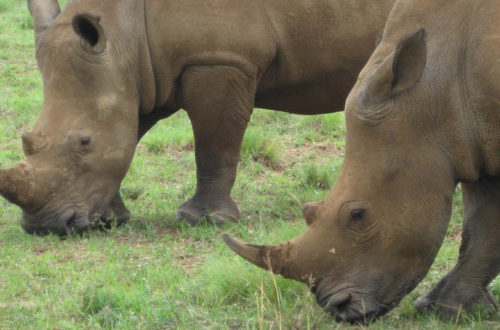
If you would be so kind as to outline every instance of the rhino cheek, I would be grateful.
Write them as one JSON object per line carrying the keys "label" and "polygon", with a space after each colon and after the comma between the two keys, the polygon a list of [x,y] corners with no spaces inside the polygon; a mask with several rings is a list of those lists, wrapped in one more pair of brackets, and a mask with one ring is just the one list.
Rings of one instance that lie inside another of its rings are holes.
{"label": "rhino cheek", "polygon": [[330,274],[336,274],[342,271],[342,262],[344,255],[342,251],[341,242],[335,238],[336,234],[317,226],[309,226],[303,234],[293,239],[285,244],[280,245],[287,247],[286,253],[282,253],[282,257],[286,262],[287,267],[280,272],[284,277],[296,280],[306,284],[313,292],[322,279]]}
{"label": "rhino cheek", "polygon": [[[384,314],[398,304],[401,299],[419,283],[431,265],[440,244],[440,239],[434,234],[424,237],[414,234],[411,239],[397,231],[389,229],[383,232],[379,231],[368,240],[364,241],[343,235],[334,228],[328,227],[323,223],[308,229],[301,239],[295,242],[296,254],[295,263],[298,267],[299,280],[307,284],[316,295],[319,302],[329,301],[330,298],[335,299],[344,294],[343,289],[347,288],[347,293],[352,294],[351,304],[364,299],[372,302],[374,312]],[[432,244],[422,244],[421,239],[433,242]]]}

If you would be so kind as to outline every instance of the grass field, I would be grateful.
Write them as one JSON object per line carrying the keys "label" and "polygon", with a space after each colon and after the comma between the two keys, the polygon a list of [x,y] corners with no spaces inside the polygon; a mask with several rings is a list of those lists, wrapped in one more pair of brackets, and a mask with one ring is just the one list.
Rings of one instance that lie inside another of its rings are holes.
{"label": "grass field", "polygon": [[[242,212],[241,222],[221,228],[206,226],[191,228],[175,222],[175,209],[195,191],[195,170],[192,132],[186,113],[180,112],[155,126],[139,144],[132,166],[122,186],[125,202],[134,215],[126,226],[106,231],[96,231],[62,240],[55,236],[35,237],[25,234],[19,224],[20,210],[1,199],[0,204],[0,328],[54,328],[59,329],[82,328],[158,329],[163,328],[259,328],[293,329],[342,328],[347,325],[336,323],[318,307],[305,285],[275,276],[246,263],[227,249],[220,237],[224,231],[249,242],[273,244],[294,237],[306,229],[301,214],[301,204],[324,198],[334,183],[341,165],[344,149],[344,126],[342,113],[312,117],[303,117],[257,109],[245,137],[238,177],[233,192]],[[5,168],[22,159],[20,134],[35,123],[42,100],[42,88],[34,57],[32,24],[24,0],[0,0],[0,167]],[[477,313],[444,323],[435,315],[418,313],[413,307],[414,300],[429,290],[433,284],[455,264],[460,236],[462,205],[457,191],[449,234],[428,276],[395,310],[369,327],[375,329],[500,328],[500,314],[490,317]],[[493,283],[491,290],[496,299],[500,299],[500,284]]]}

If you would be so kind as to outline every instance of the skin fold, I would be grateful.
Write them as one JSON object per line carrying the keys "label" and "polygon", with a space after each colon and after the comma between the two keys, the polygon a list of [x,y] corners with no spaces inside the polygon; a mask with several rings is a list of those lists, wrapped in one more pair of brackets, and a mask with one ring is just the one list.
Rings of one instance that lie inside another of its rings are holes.
{"label": "skin fold", "polygon": [[150,0],[135,1],[72,0],[61,13],[56,0],[28,0],[34,23],[37,60],[44,84],[44,100],[39,117],[32,131],[22,136],[26,159],[16,167],[0,171],[0,194],[23,209],[22,227],[29,233],[53,232],[62,235],[85,230],[113,213],[120,223],[126,221],[130,215],[119,195],[120,183],[128,170],[138,141],[158,121],[184,108],[191,120],[194,134],[197,175],[196,193],[178,209],[177,216],[193,225],[206,220],[216,224],[239,219],[239,209],[230,194],[235,180],[242,139],[253,109],[257,107],[307,115],[331,112],[341,110],[360,70],[374,49],[394,0],[327,0],[309,2],[282,0],[261,1],[205,0],[162,1]]}
{"label": "skin fold", "polygon": [[347,128],[345,160],[339,178],[329,196],[324,201],[305,205],[304,212],[308,227],[305,233],[287,242],[274,246],[249,245],[225,236],[226,243],[237,253],[258,266],[307,284],[316,295],[318,303],[338,320],[353,322],[368,322],[386,313],[419,283],[430,267],[442,243],[451,214],[452,197],[458,182],[462,185],[465,213],[459,258],[455,267],[426,295],[416,300],[417,309],[436,309],[445,317],[455,316],[481,306],[496,310],[496,305],[486,288],[500,271],[500,116],[498,96],[500,91],[498,28],[497,23],[500,18],[500,3],[492,0],[398,0],[389,16],[382,40],[362,71],[346,102],[346,122]]}

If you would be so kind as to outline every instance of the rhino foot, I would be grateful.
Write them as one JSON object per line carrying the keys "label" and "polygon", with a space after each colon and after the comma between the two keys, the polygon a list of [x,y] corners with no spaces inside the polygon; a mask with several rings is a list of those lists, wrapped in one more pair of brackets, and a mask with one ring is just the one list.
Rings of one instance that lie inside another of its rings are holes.
{"label": "rhino foot", "polygon": [[219,201],[205,201],[195,196],[182,205],[177,211],[176,217],[178,221],[183,221],[193,226],[208,222],[215,225],[222,225],[229,221],[230,222],[236,222],[239,217],[239,212],[236,204],[229,196],[227,200]]}
{"label": "rhino foot", "polygon": [[99,222],[95,225],[104,229],[111,229],[115,224],[117,228],[118,227],[126,223],[130,219],[131,215],[129,211],[117,214],[118,213],[114,213],[111,209],[109,209],[99,217]]}
{"label": "rhino foot", "polygon": [[431,291],[427,294],[417,299],[415,303],[416,309],[425,311],[432,310],[437,310],[441,315],[445,319],[455,318],[461,314],[471,312],[479,309],[487,314],[491,314],[497,311],[497,306],[493,298],[486,288],[457,282],[451,277],[446,277]]}
{"label": "rhino foot", "polygon": [[105,212],[101,216],[100,221],[103,226],[108,229],[111,228],[112,224],[116,222],[116,226],[119,226],[125,223],[130,219],[131,215],[129,209],[125,205],[119,193],[118,192],[112,200],[111,200],[110,204]]}

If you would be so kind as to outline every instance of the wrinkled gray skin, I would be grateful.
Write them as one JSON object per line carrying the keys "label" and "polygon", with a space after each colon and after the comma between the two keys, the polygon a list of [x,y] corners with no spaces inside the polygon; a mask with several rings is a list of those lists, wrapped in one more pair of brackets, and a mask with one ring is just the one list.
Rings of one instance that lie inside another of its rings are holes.
{"label": "wrinkled gray skin", "polygon": [[338,319],[353,322],[366,322],[381,316],[397,305],[403,296],[412,290],[427,273],[442,243],[450,218],[453,193],[458,183],[462,183],[465,213],[459,258],[455,268],[442,279],[431,292],[416,301],[417,309],[437,309],[446,317],[469,311],[482,305],[494,311],[497,307],[486,287],[500,271],[500,64],[500,50],[498,22],[500,18],[500,2],[493,0],[398,0],[389,16],[382,40],[364,68],[346,103],[346,121],[347,129],[345,161],[336,185],[326,200],[319,203],[306,204],[303,212],[309,226],[303,235],[276,246],[259,246],[246,244],[225,236],[226,243],[237,253],[259,266],[309,285],[323,308]]}
{"label": "wrinkled gray skin", "polygon": [[56,0],[29,0],[29,6],[34,22],[38,63],[44,82],[44,101],[39,118],[32,132],[22,135],[26,160],[14,168],[0,172],[0,193],[23,209],[22,227],[28,232],[64,234],[83,231],[113,212],[121,223],[130,217],[118,193],[120,183],[128,170],[138,139],[159,120],[169,116],[182,108],[187,111],[194,130],[198,186],[195,195],[180,207],[177,216],[192,224],[207,219],[215,223],[238,219],[238,208],[229,195],[235,179],[242,138],[254,106],[300,114],[316,114],[341,110],[357,75],[373,50],[394,0],[325,0],[309,2],[278,0],[263,1],[247,0],[175,0],[71,1],[61,14]]}

